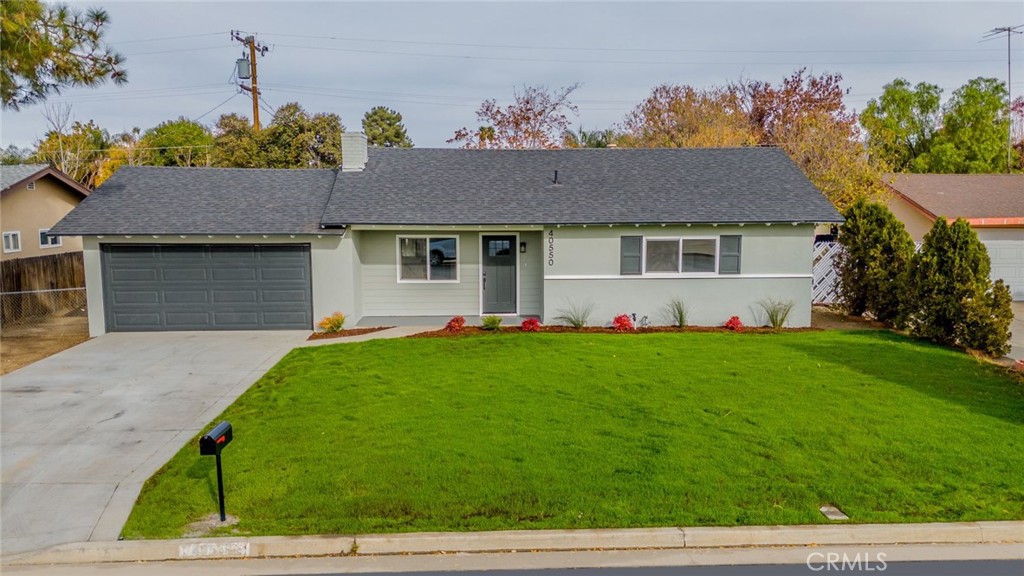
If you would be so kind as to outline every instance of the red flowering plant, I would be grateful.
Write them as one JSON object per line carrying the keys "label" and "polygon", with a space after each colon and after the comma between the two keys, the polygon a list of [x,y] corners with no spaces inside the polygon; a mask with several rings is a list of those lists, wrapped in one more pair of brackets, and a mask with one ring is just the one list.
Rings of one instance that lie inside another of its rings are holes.
{"label": "red flowering plant", "polygon": [[732,316],[724,325],[727,329],[738,332],[743,332],[743,324],[738,316]]}
{"label": "red flowering plant", "polygon": [[539,320],[535,318],[528,318],[521,323],[521,331],[526,332],[539,332],[541,327]]}
{"label": "red flowering plant", "polygon": [[612,326],[615,332],[624,332],[631,331],[635,328],[628,314],[620,314],[613,319]]}
{"label": "red flowering plant", "polygon": [[462,331],[464,327],[466,322],[464,316],[458,315],[460,316],[455,316],[449,320],[444,329],[446,331],[450,333],[458,333]]}

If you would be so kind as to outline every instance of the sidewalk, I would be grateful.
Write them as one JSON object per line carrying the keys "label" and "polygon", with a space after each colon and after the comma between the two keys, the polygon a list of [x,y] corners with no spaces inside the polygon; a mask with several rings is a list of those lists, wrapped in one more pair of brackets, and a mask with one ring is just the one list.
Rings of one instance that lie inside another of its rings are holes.
{"label": "sidewalk", "polygon": [[323,345],[360,342],[378,339],[397,338],[401,338],[424,332],[439,330],[444,327],[443,324],[434,326],[430,325],[424,326],[397,326],[374,332],[352,336],[314,340],[307,340],[296,347],[320,346]]}
{"label": "sidewalk", "polygon": [[[1024,521],[953,523],[777,526],[514,531],[333,536],[236,537],[163,540],[92,542],[59,545],[45,550],[5,558],[3,565],[75,564],[109,562],[337,556],[356,556],[527,551],[531,552],[695,549],[819,546],[875,546],[917,544],[1024,544]],[[1024,555],[1024,546],[1019,546],[1020,555]]]}

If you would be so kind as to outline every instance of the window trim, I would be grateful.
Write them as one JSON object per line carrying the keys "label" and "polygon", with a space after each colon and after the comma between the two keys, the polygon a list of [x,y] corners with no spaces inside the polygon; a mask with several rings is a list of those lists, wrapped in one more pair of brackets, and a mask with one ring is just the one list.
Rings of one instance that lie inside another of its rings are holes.
{"label": "window trim", "polygon": [[[62,247],[62,237],[58,236],[52,236],[48,234],[49,229],[39,229],[39,233],[40,249],[46,249],[57,248]],[[43,244],[42,237],[45,234],[50,241],[54,241],[57,243],[51,243]]]}
{"label": "window trim", "polygon": [[[3,244],[2,249],[2,253],[17,253],[22,251],[23,247],[20,231],[8,231],[2,233]],[[13,247],[14,242],[9,241],[10,238],[16,238],[17,247],[15,250]],[[8,249],[8,244],[11,244],[12,248]]]}
{"label": "window trim", "polygon": [[[642,246],[642,267],[641,277],[712,277],[719,276],[720,236],[644,236]],[[682,272],[683,252],[683,242],[689,240],[711,240],[715,242],[714,272]],[[648,241],[676,241],[678,245],[677,272],[647,272],[647,245]]]}
{"label": "window trim", "polygon": [[[410,234],[406,235],[396,235],[396,278],[398,283],[405,284],[456,284],[461,282],[461,268],[462,252],[460,238],[459,234],[451,235],[419,235]],[[431,239],[454,239],[456,252],[455,273],[455,279],[430,279],[429,247]],[[402,239],[426,239],[427,243],[427,260],[426,264],[427,274],[427,279],[402,279],[402,258],[401,249]]]}

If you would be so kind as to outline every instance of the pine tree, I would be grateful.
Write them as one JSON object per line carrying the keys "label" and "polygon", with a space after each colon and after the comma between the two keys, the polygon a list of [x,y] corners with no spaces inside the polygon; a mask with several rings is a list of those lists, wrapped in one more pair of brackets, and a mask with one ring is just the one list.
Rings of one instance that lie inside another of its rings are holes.
{"label": "pine tree", "polygon": [[367,141],[371,145],[386,147],[401,147],[405,148],[412,147],[413,143],[408,136],[400,113],[392,109],[382,106],[378,106],[373,108],[365,114],[362,123],[363,130],[367,137]]}

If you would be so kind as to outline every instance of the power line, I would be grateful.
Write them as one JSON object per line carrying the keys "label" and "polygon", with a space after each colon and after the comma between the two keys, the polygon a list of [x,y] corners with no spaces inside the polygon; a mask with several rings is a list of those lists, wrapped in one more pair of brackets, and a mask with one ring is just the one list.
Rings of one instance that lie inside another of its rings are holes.
{"label": "power line", "polygon": [[153,42],[191,38],[220,35],[225,33],[227,31],[220,31],[218,32],[204,33],[165,37],[130,40],[119,40],[113,43],[117,45],[140,43]]}
{"label": "power line", "polygon": [[235,92],[228,98],[203,114],[193,119],[193,122],[196,122],[219,108],[228,102],[232,99],[240,94],[240,92]]}
{"label": "power line", "polygon": [[999,51],[995,49],[854,49],[839,50],[817,49],[783,50],[747,50],[723,49],[644,48],[598,47],[518,45],[504,44],[484,44],[426,41],[323,36],[276,33],[262,33],[267,36],[275,36],[308,39],[373,43],[402,44],[457,47],[507,49],[533,50],[575,51],[626,52],[696,53],[719,53],[738,54],[749,53],[758,54],[763,53],[792,54],[807,53],[929,53],[944,52],[988,52]]}
{"label": "power line", "polygon": [[468,60],[510,61],[540,63],[590,64],[613,65],[781,65],[791,66],[828,65],[892,65],[923,64],[933,65],[938,64],[976,63],[994,62],[999,60],[985,59],[936,60],[885,61],[832,61],[818,62],[802,61],[798,62],[764,61],[751,62],[711,61],[595,60],[522,57],[444,54],[349,48],[339,48],[283,44],[275,44],[280,47],[289,48],[351,53],[420,57],[431,58],[442,58]]}
{"label": "power line", "polygon": [[150,55],[154,55],[174,53],[190,52],[220,49],[232,46],[229,44],[227,45],[223,45],[189,48],[155,51],[130,54],[124,55],[127,57],[134,57]]}

